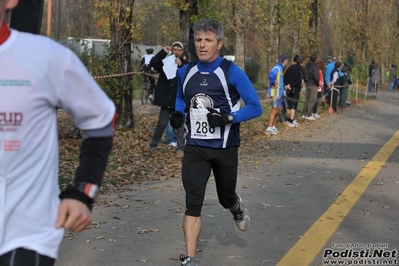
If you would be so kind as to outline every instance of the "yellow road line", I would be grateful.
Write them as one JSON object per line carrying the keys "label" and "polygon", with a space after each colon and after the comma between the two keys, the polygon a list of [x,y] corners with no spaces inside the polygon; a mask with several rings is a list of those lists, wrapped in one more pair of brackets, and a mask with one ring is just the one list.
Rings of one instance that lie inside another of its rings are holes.
{"label": "yellow road line", "polygon": [[332,235],[356,203],[388,159],[399,143],[399,130],[394,135],[380,150],[363,169],[341,194],[323,215],[322,214],[303,236],[287,253],[280,261],[277,265],[280,266],[301,266],[310,265],[317,255],[325,245],[328,240]]}

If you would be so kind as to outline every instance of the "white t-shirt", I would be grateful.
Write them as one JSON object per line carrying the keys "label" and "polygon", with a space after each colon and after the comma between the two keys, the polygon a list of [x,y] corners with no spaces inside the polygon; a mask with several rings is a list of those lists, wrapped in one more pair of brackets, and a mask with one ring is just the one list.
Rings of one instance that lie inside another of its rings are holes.
{"label": "white t-shirt", "polygon": [[143,64],[150,64],[151,59],[155,56],[152,54],[147,54],[142,56],[142,60]]}
{"label": "white t-shirt", "polygon": [[56,106],[60,107],[73,117],[77,127],[83,130],[103,128],[111,122],[115,113],[115,106],[93,79],[79,59],[72,51],[46,37],[11,30],[11,35],[0,47],[0,239],[0,255],[19,247],[29,249],[53,258],[57,258],[59,245],[63,237],[64,229],[54,229],[60,203],[58,177],[58,148]]}

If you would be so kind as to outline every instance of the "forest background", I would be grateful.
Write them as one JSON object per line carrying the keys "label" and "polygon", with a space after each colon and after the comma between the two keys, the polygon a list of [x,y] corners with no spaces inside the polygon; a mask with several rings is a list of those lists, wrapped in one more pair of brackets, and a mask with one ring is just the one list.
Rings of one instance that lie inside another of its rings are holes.
{"label": "forest background", "polygon": [[[59,25],[56,34],[59,39],[71,37],[78,39],[83,38],[111,39],[111,52],[106,59],[81,58],[93,74],[104,74],[125,73],[137,69],[128,58],[128,54],[137,53],[131,45],[163,46],[168,45],[177,40],[182,41],[190,49],[190,28],[198,19],[206,17],[220,20],[225,26],[225,44],[221,54],[235,56],[235,62],[250,75],[256,72],[256,77],[251,79],[258,88],[266,88],[269,69],[275,64],[279,54],[285,53],[292,58],[296,53],[308,58],[313,52],[323,59],[329,56],[336,56],[339,61],[344,62],[349,61],[353,67],[352,76],[361,83],[366,84],[368,65],[373,61],[378,63],[383,73],[399,60],[399,0],[220,0],[61,0],[59,4],[59,19],[53,16],[52,20],[58,19]],[[125,108],[134,96],[134,75],[98,81],[117,105],[120,116],[118,125],[125,128],[130,128],[134,126],[132,107]],[[42,34],[50,33],[50,37],[54,37],[54,30],[48,28],[47,18],[49,0],[44,0]],[[246,59],[250,58],[253,64],[246,64]],[[190,54],[190,59],[195,58],[195,54]]]}

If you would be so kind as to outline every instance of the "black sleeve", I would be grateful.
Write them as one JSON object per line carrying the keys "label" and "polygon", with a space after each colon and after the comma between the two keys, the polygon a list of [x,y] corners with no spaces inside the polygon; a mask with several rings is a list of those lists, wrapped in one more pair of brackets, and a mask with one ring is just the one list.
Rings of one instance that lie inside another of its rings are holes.
{"label": "black sleeve", "polygon": [[[76,186],[76,184],[82,182],[97,184],[99,186],[101,185],[103,177],[106,167],[108,161],[108,157],[111,150],[112,146],[113,137],[92,137],[84,140],[83,141],[80,148],[80,157],[79,155],[80,162],[78,167],[76,171],[75,177],[73,182]],[[76,199],[86,204],[91,211],[92,206],[89,198],[83,193],[79,191],[73,186],[68,186],[68,188],[60,194],[60,199],[69,198]]]}
{"label": "black sleeve", "polygon": [[285,69],[283,76],[283,81],[285,86],[290,84],[292,88],[293,86],[293,84],[291,84],[291,78],[290,80],[291,75],[291,71],[292,67],[290,69],[288,65],[287,69]]}
{"label": "black sleeve", "polygon": [[150,63],[151,67],[153,67],[157,72],[161,73],[163,65],[162,59],[163,60],[167,55],[167,54],[164,49],[162,49],[151,59]]}

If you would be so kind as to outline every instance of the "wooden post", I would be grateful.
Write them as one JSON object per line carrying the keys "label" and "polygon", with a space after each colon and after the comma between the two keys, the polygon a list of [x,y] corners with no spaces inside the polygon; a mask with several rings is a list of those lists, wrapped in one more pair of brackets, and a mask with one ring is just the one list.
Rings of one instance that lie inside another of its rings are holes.
{"label": "wooden post", "polygon": [[355,99],[354,103],[357,104],[358,104],[358,79],[356,83],[355,95]]}
{"label": "wooden post", "polygon": [[51,35],[52,13],[52,0],[48,0],[47,13],[47,36],[50,37]]}
{"label": "wooden post", "polygon": [[331,92],[330,105],[328,111],[329,114],[333,114],[334,112],[333,107],[332,109],[333,98],[334,88],[334,84],[332,84],[331,88]]}
{"label": "wooden post", "polygon": [[352,97],[350,97],[351,93],[351,85],[349,85],[348,88],[348,97],[345,103],[346,105],[350,106],[351,104],[350,98]]}

